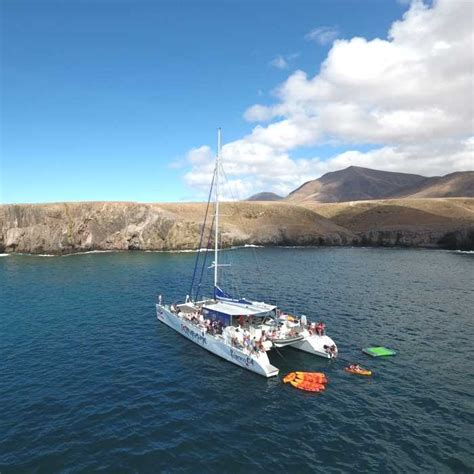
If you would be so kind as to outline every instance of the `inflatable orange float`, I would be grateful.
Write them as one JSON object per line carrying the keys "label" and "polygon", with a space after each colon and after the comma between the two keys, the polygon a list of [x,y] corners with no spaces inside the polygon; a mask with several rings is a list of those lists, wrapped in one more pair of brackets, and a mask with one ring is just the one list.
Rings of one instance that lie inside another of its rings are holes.
{"label": "inflatable orange float", "polygon": [[302,380],[295,379],[295,380],[290,382],[292,386],[301,390],[315,392],[317,392],[325,390],[325,385],[323,384],[318,383],[306,380]]}
{"label": "inflatable orange float", "polygon": [[307,391],[317,392],[325,390],[325,385],[328,381],[328,380],[325,374],[321,372],[307,372],[297,371],[295,372],[291,372],[283,378],[284,383],[289,383],[296,388]]}

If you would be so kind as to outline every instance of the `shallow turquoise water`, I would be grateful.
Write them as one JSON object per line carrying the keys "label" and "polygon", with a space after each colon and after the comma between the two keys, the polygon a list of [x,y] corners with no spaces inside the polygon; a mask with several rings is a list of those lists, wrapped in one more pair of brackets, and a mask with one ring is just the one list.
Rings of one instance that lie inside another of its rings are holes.
{"label": "shallow turquoise water", "polygon": [[[320,249],[247,249],[227,251],[235,266],[229,272],[239,273],[241,293],[325,320],[330,335],[337,341],[342,359],[332,363],[286,348],[270,357],[283,374],[291,370],[324,370],[331,380],[325,394],[300,393],[277,378],[267,380],[221,360],[178,335],[155,319],[154,302],[159,290],[169,302],[188,293],[195,255],[139,252],[94,254],[60,257],[9,256],[0,258],[0,407],[0,472],[94,472],[242,472],[270,470],[281,472],[472,472],[474,467],[472,342],[474,338],[473,254],[419,250],[324,248]],[[374,360],[362,354],[360,348],[377,344],[397,349],[397,357]],[[353,376],[342,371],[349,359],[370,368],[376,373],[372,379]]]}

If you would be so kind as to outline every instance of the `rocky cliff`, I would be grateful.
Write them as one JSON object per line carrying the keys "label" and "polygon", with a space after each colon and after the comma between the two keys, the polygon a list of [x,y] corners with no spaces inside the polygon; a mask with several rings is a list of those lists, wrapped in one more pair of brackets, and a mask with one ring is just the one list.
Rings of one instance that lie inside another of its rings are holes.
{"label": "rocky cliff", "polygon": [[318,203],[305,203],[304,206],[329,219],[334,223],[357,235],[361,245],[382,246],[426,247],[470,250],[474,249],[474,198],[438,198],[436,199],[396,199],[361,201],[328,204]]}
{"label": "rocky cliff", "polygon": [[[474,199],[444,199],[438,200],[375,201],[337,204],[314,204],[296,205],[278,202],[248,202],[222,203],[222,246],[232,246],[249,244],[266,245],[394,245],[474,249]],[[177,250],[196,249],[199,244],[206,204],[196,203],[151,204],[122,202],[84,202],[72,203],[0,205],[0,252],[63,254],[94,250]],[[429,205],[420,201],[430,201]]]}
{"label": "rocky cliff", "polygon": [[[6,205],[0,206],[0,252],[63,254],[74,252],[96,250],[175,250],[194,249],[198,247],[206,205],[197,203],[189,204],[150,204],[119,202],[85,202],[73,203]],[[280,206],[255,203],[223,203],[222,208],[222,246],[251,244],[272,245],[315,245],[320,244],[341,245],[349,243],[355,238],[353,234],[306,208],[295,206]]]}

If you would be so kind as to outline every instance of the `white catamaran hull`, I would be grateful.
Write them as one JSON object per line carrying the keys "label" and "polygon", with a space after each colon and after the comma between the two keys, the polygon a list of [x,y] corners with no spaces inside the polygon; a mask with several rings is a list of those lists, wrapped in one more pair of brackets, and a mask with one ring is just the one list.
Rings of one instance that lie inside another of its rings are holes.
{"label": "white catamaran hull", "polygon": [[323,335],[319,336],[319,335],[314,334],[306,336],[304,340],[293,343],[290,347],[315,355],[325,358],[329,359],[333,358],[336,354],[332,354],[325,349],[328,347],[335,346],[334,342],[329,336]]}
{"label": "white catamaran hull", "polygon": [[266,377],[270,377],[278,375],[279,369],[271,365],[266,352],[259,352],[255,354],[246,354],[241,350],[226,344],[222,336],[215,336],[208,334],[195,325],[182,319],[170,311],[166,306],[162,305],[156,304],[157,315],[157,319],[198,345],[204,348],[210,352],[226,360],[253,372]]}

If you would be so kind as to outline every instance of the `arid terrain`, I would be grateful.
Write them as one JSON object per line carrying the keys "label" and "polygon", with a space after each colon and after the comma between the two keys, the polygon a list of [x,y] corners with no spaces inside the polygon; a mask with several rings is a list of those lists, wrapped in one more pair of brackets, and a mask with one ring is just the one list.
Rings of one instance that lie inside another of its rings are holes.
{"label": "arid terrain", "polygon": [[[340,203],[322,203],[305,201],[301,203],[281,202],[235,202],[222,204],[222,246],[232,246],[251,244],[271,246],[282,245],[356,245],[422,247],[474,250],[474,198],[432,198],[359,201]],[[31,204],[8,204],[0,206],[0,252],[13,252],[43,254],[62,254],[95,250],[182,250],[198,248],[206,203],[180,203],[80,202],[74,203]]]}

